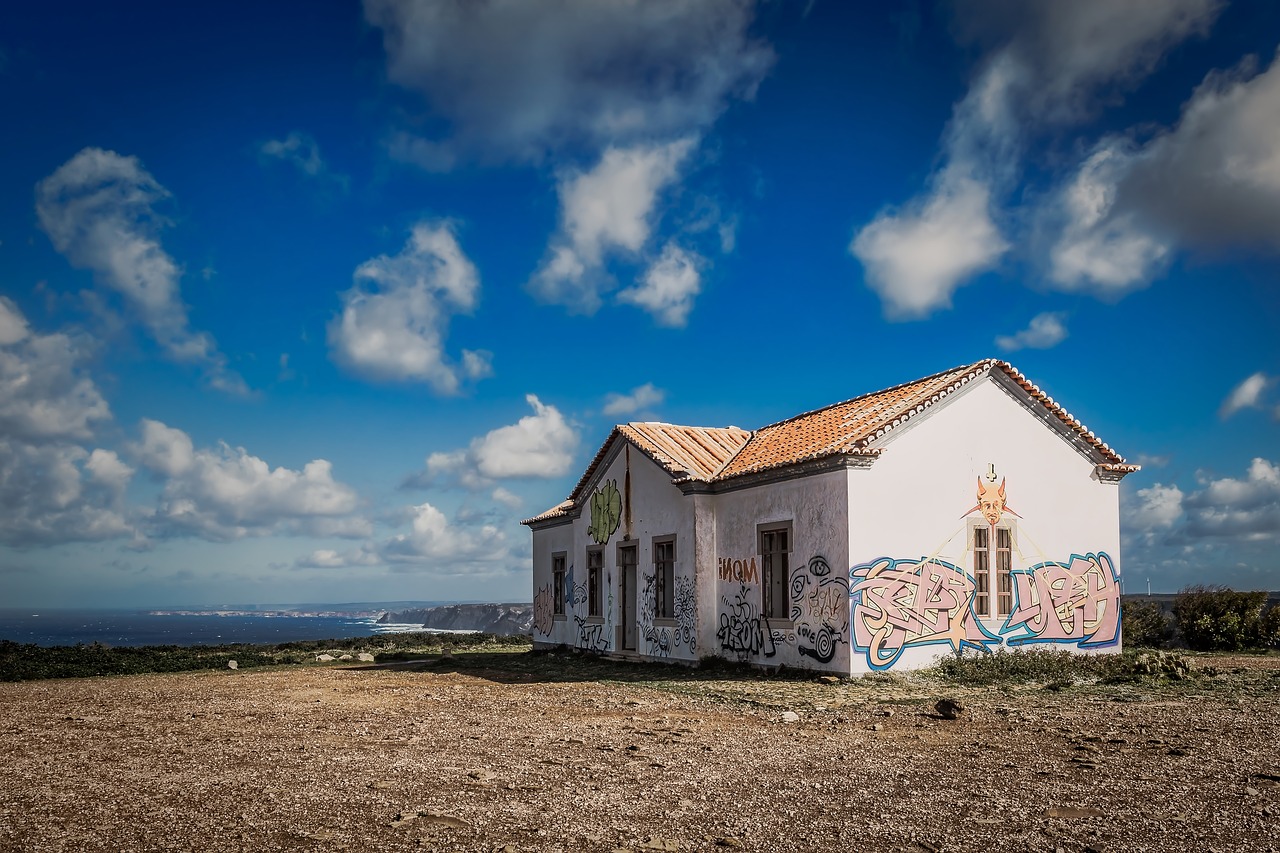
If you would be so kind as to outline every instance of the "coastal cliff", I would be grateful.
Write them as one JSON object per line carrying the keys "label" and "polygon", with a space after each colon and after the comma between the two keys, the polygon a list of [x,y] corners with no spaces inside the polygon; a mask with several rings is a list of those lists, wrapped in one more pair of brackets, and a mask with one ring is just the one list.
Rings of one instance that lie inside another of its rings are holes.
{"label": "coastal cliff", "polygon": [[420,623],[425,629],[481,631],[498,635],[511,635],[528,634],[532,632],[533,604],[491,604],[456,604],[386,613],[377,620],[382,624],[398,623],[407,624]]}

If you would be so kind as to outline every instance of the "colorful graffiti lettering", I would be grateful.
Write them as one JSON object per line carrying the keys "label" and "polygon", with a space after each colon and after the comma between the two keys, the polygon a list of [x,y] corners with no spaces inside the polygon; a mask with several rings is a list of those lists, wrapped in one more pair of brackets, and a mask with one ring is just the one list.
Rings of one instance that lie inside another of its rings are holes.
{"label": "colorful graffiti lettering", "polygon": [[1075,643],[1082,648],[1111,645],[1118,641],[1120,592],[1118,575],[1110,558],[1106,553],[1073,554],[1067,563],[1045,562],[1025,570],[1016,570],[1011,573],[1017,601],[1001,632],[1010,644],[1037,642]]}
{"label": "colorful graffiti lettering", "polygon": [[957,653],[965,648],[982,648],[1000,639],[985,630],[971,611],[975,583],[963,570],[942,560],[901,560],[882,558],[852,568],[850,589],[854,648],[866,654],[869,666],[879,671],[891,667],[907,647],[943,643],[949,644]]}
{"label": "colorful graffiti lettering", "polygon": [[553,597],[550,585],[540,588],[534,597],[533,608],[533,624],[536,631],[543,635],[550,635],[552,630],[554,618],[553,607]]}
{"label": "colorful graffiti lettering", "polygon": [[722,600],[729,610],[720,612],[717,636],[722,649],[735,653],[744,658],[762,654],[769,658],[776,654],[772,633],[766,629],[764,620],[750,599],[750,588],[744,584],[732,602],[726,596]]}
{"label": "colorful graffiti lettering", "polygon": [[696,652],[697,640],[696,618],[697,620],[695,586],[692,578],[683,576],[676,579],[674,593],[674,611],[677,624],[674,636],[674,642],[677,647],[684,645],[691,652]]}
{"label": "colorful graffiti lettering", "polygon": [[617,529],[620,523],[622,508],[621,496],[617,488],[616,479],[604,483],[601,489],[592,494],[590,501],[591,522],[587,530],[597,544],[605,544]]}
{"label": "colorful graffiti lettering", "polygon": [[721,557],[718,561],[718,575],[720,581],[734,581],[745,584],[759,582],[758,566],[754,557],[746,559],[733,559]]}

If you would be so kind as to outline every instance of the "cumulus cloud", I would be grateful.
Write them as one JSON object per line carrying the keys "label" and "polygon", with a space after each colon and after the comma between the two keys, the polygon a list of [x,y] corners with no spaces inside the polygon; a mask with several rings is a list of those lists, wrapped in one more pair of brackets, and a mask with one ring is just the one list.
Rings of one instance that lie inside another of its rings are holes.
{"label": "cumulus cloud", "polygon": [[469,565],[477,563],[491,563],[505,559],[508,555],[505,533],[492,523],[473,528],[468,528],[449,521],[443,512],[428,502],[411,508],[411,532],[391,537],[382,547],[380,553],[384,560],[390,563],[433,563],[432,568],[462,572]]}
{"label": "cumulus cloud", "polygon": [[[975,276],[994,267],[1011,246],[993,206],[1010,191],[1018,175],[1026,137],[1036,130],[1073,125],[1089,117],[1100,101],[1109,100],[1148,74],[1167,50],[1193,34],[1205,33],[1220,4],[1211,0],[1181,0],[1157,4],[1118,4],[1103,0],[1090,0],[1064,5],[1001,2],[961,3],[956,18],[960,36],[985,48],[985,54],[966,96],[956,105],[943,139],[943,163],[929,181],[925,193],[900,208],[883,211],[856,233],[848,249],[864,266],[866,282],[881,298],[889,318],[919,318],[950,305],[955,290]],[[1078,245],[1091,236],[1095,242],[1125,245],[1124,235],[1077,233],[1073,242]],[[1089,222],[1078,227],[1090,233]]]}
{"label": "cumulus cloud", "polygon": [[446,355],[444,347],[450,319],[455,314],[471,314],[478,302],[481,281],[474,265],[463,252],[449,222],[422,222],[415,226],[403,250],[395,256],[383,255],[363,263],[354,272],[355,285],[341,295],[343,310],[329,325],[328,336],[333,358],[354,372],[373,379],[424,382],[439,394],[457,394],[464,382],[475,381],[491,374],[490,355],[483,351],[463,350],[458,361]]}
{"label": "cumulus cloud", "polygon": [[650,382],[634,388],[627,394],[613,393],[607,394],[602,412],[606,417],[613,417],[626,416],[642,410],[646,410],[661,404],[665,399],[665,391],[657,388]]}
{"label": "cumulus cloud", "polygon": [[7,344],[0,344],[0,435],[30,443],[88,439],[92,434],[95,424],[111,420],[110,408],[92,379],[81,370],[82,354],[74,342],[64,334],[39,335],[30,332],[25,319],[13,303],[0,297],[0,330],[7,328]]}
{"label": "cumulus cloud", "polygon": [[1275,381],[1262,372],[1257,372],[1248,377],[1235,387],[1220,408],[1220,417],[1225,420],[1245,408],[1262,408],[1263,394]]}
{"label": "cumulus cloud", "polygon": [[1274,541],[1280,538],[1280,466],[1260,457],[1253,459],[1244,478],[1206,479],[1202,481],[1203,488],[1189,496],[1184,503],[1189,511],[1185,534],[1188,538],[1237,536],[1247,539]]}
{"label": "cumulus cloud", "polygon": [[197,448],[186,432],[146,418],[141,422],[141,439],[130,448],[137,462],[162,479],[164,484],[157,507],[148,522],[158,535],[192,535],[217,542],[275,533],[305,533],[314,535],[358,537],[370,535],[372,525],[357,514],[359,503],[355,490],[333,478],[331,462],[321,459],[310,461],[300,470],[276,467],[240,448],[221,443],[211,448]]}
{"label": "cumulus cloud", "polygon": [[924,317],[937,309],[950,306],[952,294],[967,278],[993,267],[1010,246],[991,217],[989,189],[980,182],[947,174],[940,179],[940,185],[933,194],[910,202],[903,210],[882,212],[855,235],[849,249],[864,265],[866,282],[879,296],[890,319],[912,319]]}
{"label": "cumulus cloud", "polygon": [[528,285],[532,293],[544,302],[562,305],[574,313],[592,314],[601,306],[600,293],[613,285],[604,268],[608,254],[636,257],[650,240],[659,194],[676,179],[679,168],[695,144],[691,137],[668,143],[607,149],[596,166],[585,172],[568,170],[560,177],[558,189],[562,208],[559,232],[552,240],[547,257]]}
{"label": "cumulus cloud", "polygon": [[525,398],[534,413],[521,418],[517,423],[497,428],[473,439],[468,448],[445,452],[434,452],[427,457],[425,471],[410,478],[406,485],[421,487],[441,483],[455,482],[466,488],[475,490],[487,488],[498,480],[509,478],[548,478],[562,476],[570,471],[579,441],[579,434],[555,406],[544,404],[532,393]]}
{"label": "cumulus cloud", "polygon": [[651,314],[660,326],[681,328],[685,326],[695,298],[701,289],[701,269],[705,260],[697,253],[686,250],[669,241],[660,256],[647,269],[636,286],[620,291],[618,301],[636,305]]}
{"label": "cumulus cloud", "polygon": [[1126,506],[1125,523],[1137,532],[1145,533],[1170,529],[1182,517],[1184,493],[1175,485],[1165,485],[1158,483],[1150,487],[1137,490],[1134,499]]}
{"label": "cumulus cloud", "polygon": [[1052,348],[1067,338],[1068,332],[1064,322],[1066,314],[1059,312],[1043,312],[1032,318],[1027,328],[1009,336],[998,336],[995,340],[997,346],[1006,351],[1014,351],[1026,348],[1037,349],[1045,349]]}
{"label": "cumulus cloud", "polygon": [[242,379],[227,367],[226,359],[208,333],[192,331],[180,291],[181,266],[163,249],[157,235],[166,221],[154,207],[171,195],[136,159],[98,148],[85,148],[36,185],[36,207],[39,223],[57,250],[75,266],[91,270],[99,283],[119,294],[170,358],[202,367],[211,386],[238,394],[247,391]]}
{"label": "cumulus cloud", "polygon": [[345,189],[347,185],[347,177],[333,173],[321,155],[318,144],[315,139],[308,134],[294,130],[283,139],[269,140],[259,147],[259,153],[265,160],[275,160],[288,163],[308,177],[329,181]]}
{"label": "cumulus cloud", "polygon": [[29,444],[0,437],[0,524],[0,542],[11,546],[53,545],[74,541],[93,541],[130,536],[134,531],[125,502],[125,490],[134,471],[111,451],[96,449],[91,452],[72,444]]}
{"label": "cumulus cloud", "polygon": [[442,121],[442,132],[432,139],[399,133],[392,151],[429,169],[450,169],[462,157],[539,162],[552,152],[575,146],[599,150],[607,145],[676,137],[712,124],[732,98],[750,98],[775,59],[768,45],[747,35],[755,5],[745,0],[668,0],[646,3],[600,3],[589,0],[558,0],[536,3],[507,0],[473,3],[416,3],[409,0],[365,0],[366,20],[382,31],[389,79],[424,96],[434,115]]}
{"label": "cumulus cloud", "polygon": [[293,564],[295,568],[308,568],[331,569],[378,565],[383,562],[373,547],[367,544],[341,552],[335,549],[318,549],[296,559]]}

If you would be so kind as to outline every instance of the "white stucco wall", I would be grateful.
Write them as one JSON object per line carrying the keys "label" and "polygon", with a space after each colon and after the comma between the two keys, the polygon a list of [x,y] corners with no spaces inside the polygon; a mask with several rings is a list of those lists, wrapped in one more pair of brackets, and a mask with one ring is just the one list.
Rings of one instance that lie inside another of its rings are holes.
{"label": "white stucco wall", "polygon": [[[711,653],[764,666],[779,666],[849,672],[848,590],[848,529],[846,471],[838,470],[714,495],[716,521],[713,606],[702,611],[713,618],[710,627]],[[790,579],[786,586],[788,619],[767,619],[763,617],[758,530],[761,524],[791,523]]]}
{"label": "white stucco wall", "polygon": [[[905,668],[924,666],[969,637],[971,646],[1028,645],[1028,637],[1054,637],[1054,648],[1118,650],[1118,587],[1109,568],[1120,571],[1118,484],[1098,481],[1093,462],[1029,412],[991,377],[965,387],[948,401],[887,435],[882,456],[868,469],[849,471],[848,486],[850,551],[854,570],[883,558],[908,562],[881,565],[861,596],[858,576],[853,577],[853,673],[886,667]],[[1014,534],[1013,569],[1016,577],[1014,615],[977,620],[986,633],[960,632],[955,611],[946,613],[952,592],[963,588],[964,579],[936,566],[921,571],[918,561],[932,557],[970,573],[970,528],[987,524],[978,513],[963,517],[977,502],[977,481],[993,464],[998,479],[1006,483],[1007,512],[1002,518]],[[1073,555],[1098,556],[1091,570],[1079,559],[1070,570],[1052,566],[1036,575],[1024,574],[1038,565],[1053,562],[1071,564]],[[907,602],[887,615],[871,601],[878,594],[883,601]],[[1069,601],[1065,626],[1054,608]]]}
{"label": "white stucco wall", "polygon": [[[588,496],[581,515],[568,524],[533,530],[535,618],[534,646],[565,645],[593,652],[624,652],[622,585],[618,567],[618,543],[634,542],[638,548],[636,584],[626,592],[637,622],[635,653],[643,658],[696,660],[698,656],[697,587],[695,572],[694,502],[671,483],[671,476],[638,449],[621,438],[587,489]],[[673,583],[674,614],[668,619],[654,619],[653,540],[675,536],[675,567]],[[602,545],[591,534],[590,495],[612,483],[622,498],[622,510],[617,527]],[[539,605],[539,595],[549,603],[552,584],[552,554],[565,550],[575,592],[567,596],[564,616],[545,621],[536,617],[546,608]],[[588,549],[603,548],[602,617],[591,619],[586,594]],[[627,481],[628,463],[630,468],[629,501]],[[550,632],[540,630],[550,624]]]}

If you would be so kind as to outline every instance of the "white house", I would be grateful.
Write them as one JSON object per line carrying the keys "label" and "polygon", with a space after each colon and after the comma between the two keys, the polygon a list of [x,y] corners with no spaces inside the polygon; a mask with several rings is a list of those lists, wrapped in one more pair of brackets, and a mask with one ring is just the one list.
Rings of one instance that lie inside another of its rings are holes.
{"label": "white house", "polygon": [[940,653],[1037,645],[1083,652],[1120,650],[1119,480],[1139,467],[1131,465],[1006,362],[985,360],[803,414],[754,431],[636,422],[614,427],[566,502],[523,522],[533,531],[534,647],[565,646],[630,658],[695,660],[713,654],[769,667],[782,665],[847,674],[930,665]]}

